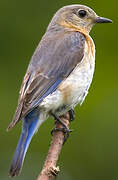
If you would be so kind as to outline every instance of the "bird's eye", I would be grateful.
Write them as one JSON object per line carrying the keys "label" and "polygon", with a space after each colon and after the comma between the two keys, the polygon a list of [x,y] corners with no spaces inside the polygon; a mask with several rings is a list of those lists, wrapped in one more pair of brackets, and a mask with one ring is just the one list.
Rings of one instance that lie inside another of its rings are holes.
{"label": "bird's eye", "polygon": [[84,18],[86,16],[87,12],[84,10],[79,10],[78,13],[79,17]]}

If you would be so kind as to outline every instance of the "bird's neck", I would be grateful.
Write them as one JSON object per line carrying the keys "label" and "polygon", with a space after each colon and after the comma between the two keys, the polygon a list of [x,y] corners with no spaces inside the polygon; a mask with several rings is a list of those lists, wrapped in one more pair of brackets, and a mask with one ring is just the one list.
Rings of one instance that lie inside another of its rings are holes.
{"label": "bird's neck", "polygon": [[58,25],[64,26],[62,27],[67,28],[71,31],[79,31],[79,32],[83,33],[83,34],[88,36],[91,29],[90,29],[87,27],[80,27],[70,22],[62,21],[58,23],[60,24]]}
{"label": "bird's neck", "polygon": [[95,52],[95,48],[93,40],[89,34],[90,30],[91,29],[85,28],[81,28],[75,25],[70,22],[67,22],[63,21],[59,23],[59,24],[70,31],[75,31],[76,32],[77,31],[81,33],[85,36],[87,44],[88,44],[91,49],[91,51],[94,57]]}

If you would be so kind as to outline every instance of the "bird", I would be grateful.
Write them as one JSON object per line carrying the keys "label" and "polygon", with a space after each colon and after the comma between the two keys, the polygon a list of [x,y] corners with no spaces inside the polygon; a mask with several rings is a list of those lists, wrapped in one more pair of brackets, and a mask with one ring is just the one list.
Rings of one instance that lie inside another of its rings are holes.
{"label": "bird", "polygon": [[23,80],[20,91],[19,95],[18,104],[14,117],[7,130],[11,129],[22,119],[22,129],[19,141],[14,154],[11,164],[9,172],[9,177],[18,176],[22,168],[25,156],[32,138],[39,128],[42,123],[50,116],[52,116],[63,124],[64,128],[68,131],[68,128],[61,122],[59,117],[63,115],[68,112],[73,116],[74,109],[77,104],[82,104],[87,94],[92,81],[95,67],[95,46],[93,40],[89,34],[92,28],[95,24],[102,23],[111,23],[112,20],[97,15],[93,9],[84,5],[76,4],[68,5],[61,8],[56,12],[48,26],[45,33],[42,38],[32,57]]}

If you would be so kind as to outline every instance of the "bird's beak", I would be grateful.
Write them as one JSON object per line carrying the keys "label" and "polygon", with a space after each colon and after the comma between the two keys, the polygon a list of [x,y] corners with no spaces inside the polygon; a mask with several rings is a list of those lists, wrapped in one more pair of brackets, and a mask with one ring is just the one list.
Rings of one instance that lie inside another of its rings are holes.
{"label": "bird's beak", "polygon": [[107,18],[101,17],[98,16],[95,20],[95,23],[112,23],[112,20]]}

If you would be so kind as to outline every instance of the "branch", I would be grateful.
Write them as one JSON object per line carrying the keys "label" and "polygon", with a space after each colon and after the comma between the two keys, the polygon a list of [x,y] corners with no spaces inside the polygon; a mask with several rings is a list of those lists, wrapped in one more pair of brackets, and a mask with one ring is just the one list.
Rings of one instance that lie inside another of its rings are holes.
{"label": "branch", "polygon": [[[56,178],[60,170],[59,171],[59,167],[56,167],[56,164],[64,142],[64,132],[60,131],[54,131],[53,134],[53,136],[51,144],[49,149],[48,154],[45,161],[43,168],[40,174],[37,179],[38,180],[56,180]],[[64,116],[60,117],[63,122],[64,122],[67,127],[69,127],[70,116],[69,113],[66,113]],[[62,128],[62,125],[58,122],[55,123],[55,128]]]}

